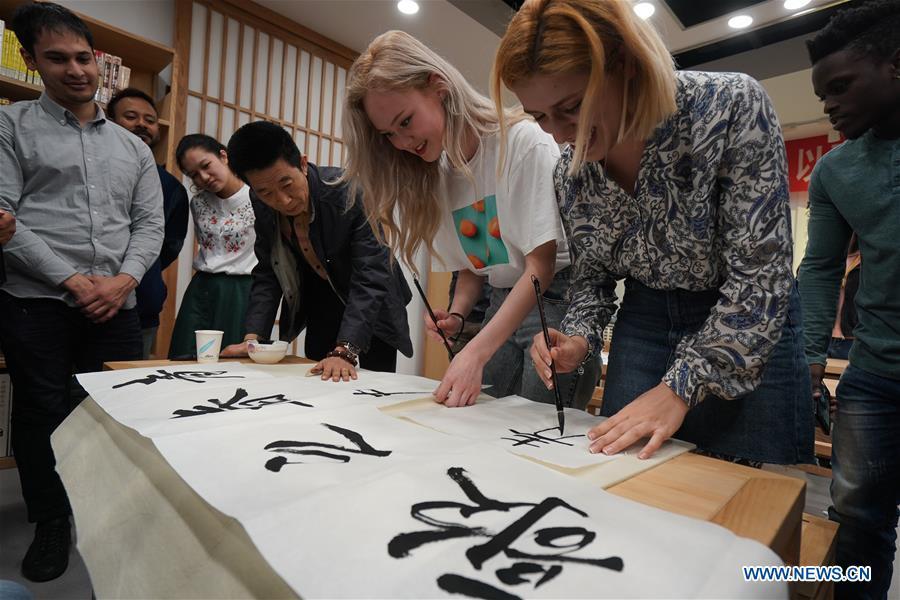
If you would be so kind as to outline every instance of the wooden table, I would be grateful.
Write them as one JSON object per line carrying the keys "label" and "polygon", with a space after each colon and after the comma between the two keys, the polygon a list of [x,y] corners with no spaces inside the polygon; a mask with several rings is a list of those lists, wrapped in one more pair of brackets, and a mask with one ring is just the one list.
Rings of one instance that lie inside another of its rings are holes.
{"label": "wooden table", "polygon": [[[190,364],[197,365],[197,361],[177,361],[162,359],[155,360],[125,361],[112,361],[104,363],[104,370],[113,370],[135,368],[143,368],[159,366]],[[281,365],[304,364],[312,364],[315,362],[305,358],[291,355],[283,358],[278,364]],[[235,363],[256,364],[250,358],[244,357],[242,358],[223,358],[219,362],[228,363]]]}
{"label": "wooden table", "polygon": [[848,360],[828,358],[826,363],[825,372],[825,377],[838,379],[843,373],[846,368],[849,364]]}
{"label": "wooden table", "polygon": [[[294,597],[294,593],[267,564],[237,521],[212,508],[181,480],[150,441],[112,419],[89,397],[77,408],[53,437],[59,470],[67,484],[78,529],[78,546],[90,570],[98,597],[182,596],[226,597]],[[806,481],[688,453],[681,455],[606,489],[613,494],[675,513],[717,523],[739,535],[760,541],[770,547],[788,564],[798,564]],[[105,364],[108,369],[169,365],[168,360]],[[132,565],[153,562],[152,574],[142,575]],[[180,582],[177,589],[167,589],[167,577]],[[292,356],[287,364],[310,362]],[[74,489],[68,486],[69,481],[78,482]]]}

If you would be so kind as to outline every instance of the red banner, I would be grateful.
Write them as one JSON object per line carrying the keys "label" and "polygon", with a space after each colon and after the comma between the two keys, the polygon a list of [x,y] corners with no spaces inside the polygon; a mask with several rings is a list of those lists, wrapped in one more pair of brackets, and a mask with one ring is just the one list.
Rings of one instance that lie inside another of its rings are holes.
{"label": "red banner", "polygon": [[829,142],[827,135],[791,140],[785,142],[788,161],[789,181],[790,192],[804,192],[808,191],[810,176],[817,161],[834,147],[845,141],[842,135],[836,142]]}

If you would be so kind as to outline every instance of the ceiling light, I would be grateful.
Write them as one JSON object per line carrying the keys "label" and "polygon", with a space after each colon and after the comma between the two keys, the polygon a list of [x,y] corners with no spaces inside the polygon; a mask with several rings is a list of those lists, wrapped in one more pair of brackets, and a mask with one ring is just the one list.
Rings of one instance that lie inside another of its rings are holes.
{"label": "ceiling light", "polygon": [[728,22],[729,27],[736,29],[742,29],[750,26],[753,22],[753,18],[748,15],[738,15],[729,19]]}
{"label": "ceiling light", "polygon": [[784,8],[788,10],[796,10],[801,8],[809,4],[811,0],[785,0],[784,4]]}
{"label": "ceiling light", "polygon": [[634,12],[642,19],[647,19],[652,16],[655,12],[655,7],[652,3],[648,2],[640,2],[634,6]]}
{"label": "ceiling light", "polygon": [[399,11],[405,14],[411,15],[417,13],[419,9],[419,6],[417,2],[413,0],[401,0],[397,3],[397,7]]}

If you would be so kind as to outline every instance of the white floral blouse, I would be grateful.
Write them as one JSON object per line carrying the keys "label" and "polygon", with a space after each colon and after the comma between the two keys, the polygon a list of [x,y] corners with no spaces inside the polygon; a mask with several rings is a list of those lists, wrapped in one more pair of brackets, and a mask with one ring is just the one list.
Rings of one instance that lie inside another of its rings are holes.
{"label": "white floral blouse", "polygon": [[237,192],[228,198],[221,198],[204,190],[193,197],[190,206],[198,248],[193,265],[196,270],[211,273],[223,273],[233,275],[249,275],[257,262],[254,252],[255,238],[255,217],[250,198],[250,189],[246,184]]}

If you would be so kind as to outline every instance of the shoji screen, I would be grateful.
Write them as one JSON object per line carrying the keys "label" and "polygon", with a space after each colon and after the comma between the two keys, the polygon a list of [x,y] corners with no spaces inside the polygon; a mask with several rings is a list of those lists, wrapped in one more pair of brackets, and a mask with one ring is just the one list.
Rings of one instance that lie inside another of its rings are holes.
{"label": "shoji screen", "polygon": [[[341,130],[341,106],[347,71],[356,53],[308,29],[247,0],[176,0],[176,46],[180,49],[178,58],[184,64],[179,105],[183,107],[183,128],[178,127],[178,134],[206,133],[225,144],[237,128],[251,121],[265,120],[279,124],[290,133],[300,149],[315,165],[340,166],[345,152]],[[192,223],[178,262],[177,285],[171,297],[175,305],[159,329],[167,349],[173,321],[191,277],[194,248]],[[190,190],[190,180],[183,181]],[[302,349],[302,338],[297,347]]]}
{"label": "shoji screen", "polygon": [[225,143],[236,128],[250,121],[265,120],[277,123],[292,135],[298,146],[313,163],[325,166],[341,166],[344,150],[341,134],[341,104],[349,60],[329,56],[327,52],[317,52],[315,46],[279,33],[275,28],[244,21],[231,4],[194,1],[192,11],[186,116],[186,133],[206,133]]}

